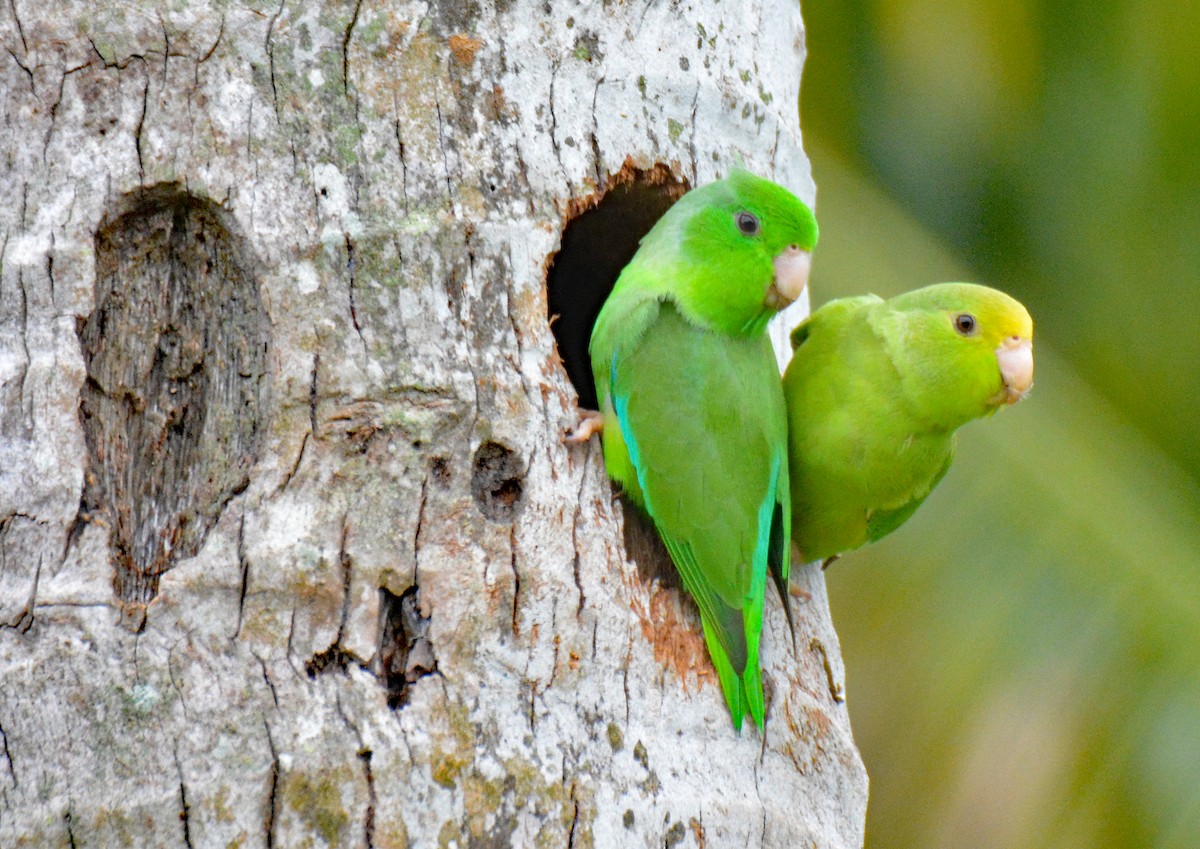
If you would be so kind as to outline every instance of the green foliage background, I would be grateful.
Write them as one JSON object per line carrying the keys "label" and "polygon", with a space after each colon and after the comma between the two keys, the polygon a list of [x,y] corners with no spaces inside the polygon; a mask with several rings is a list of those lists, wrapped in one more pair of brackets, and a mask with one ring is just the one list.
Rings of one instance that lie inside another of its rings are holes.
{"label": "green foliage background", "polygon": [[870,291],[886,296],[937,280],[972,279],[1000,287],[1024,301],[1035,318],[1037,381],[1030,400],[962,431],[956,467],[913,520],[889,539],[841,559],[827,574],[846,660],[852,721],[872,778],[868,849],[1200,847],[1200,256],[1200,5],[1130,0],[972,0],[804,0],[809,51],[802,98],[803,126],[817,181],[821,235],[811,287],[814,302]]}

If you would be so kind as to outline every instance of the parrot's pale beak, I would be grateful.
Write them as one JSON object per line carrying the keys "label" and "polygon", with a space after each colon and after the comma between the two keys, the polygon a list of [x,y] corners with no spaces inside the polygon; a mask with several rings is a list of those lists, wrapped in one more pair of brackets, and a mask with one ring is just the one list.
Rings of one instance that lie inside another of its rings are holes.
{"label": "parrot's pale beak", "polygon": [[1032,341],[1018,336],[1008,337],[996,350],[995,353],[1004,385],[1004,389],[996,399],[997,403],[1013,404],[1025,397],[1032,386],[1034,369]]}
{"label": "parrot's pale beak", "polygon": [[800,296],[807,284],[811,267],[811,253],[801,249],[796,245],[790,245],[778,254],[773,260],[774,272],[774,279],[767,291],[763,304],[769,308],[779,310],[788,306]]}

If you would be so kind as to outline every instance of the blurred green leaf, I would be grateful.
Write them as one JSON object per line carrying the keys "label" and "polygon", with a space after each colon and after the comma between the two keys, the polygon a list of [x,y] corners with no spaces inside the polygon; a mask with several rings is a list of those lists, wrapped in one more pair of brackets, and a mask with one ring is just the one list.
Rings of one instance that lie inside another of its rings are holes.
{"label": "blurred green leaf", "polygon": [[[1194,479],[1062,356],[1050,314],[1061,306],[1000,276],[979,281],[1021,294],[1035,318],[1036,383],[1032,398],[960,433],[958,460],[945,481],[909,523],[883,542],[841,558],[827,574],[846,661],[851,717],[873,781],[867,846],[892,849],[1078,847],[1174,847],[1200,847],[1200,494]],[[978,279],[888,195],[806,127],[817,183],[822,234],[811,285],[815,305],[837,296],[870,291],[885,296],[939,280]]]}
{"label": "blurred green leaf", "polygon": [[818,135],[989,278],[1002,279],[1041,319],[1041,326],[1081,376],[1190,474],[1200,481],[1200,333],[1194,330],[1200,307],[1200,95],[1195,45],[1200,44],[1200,4],[1142,0],[836,0],[804,0],[809,49],[803,96],[805,132]]}

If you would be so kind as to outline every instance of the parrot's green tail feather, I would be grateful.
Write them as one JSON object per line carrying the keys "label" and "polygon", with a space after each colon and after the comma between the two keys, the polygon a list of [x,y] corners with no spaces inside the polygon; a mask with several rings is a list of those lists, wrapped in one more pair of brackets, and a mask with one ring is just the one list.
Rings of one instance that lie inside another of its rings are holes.
{"label": "parrot's green tail feather", "polygon": [[746,665],[741,681],[743,698],[751,715],[760,729],[764,726],[765,706],[760,666],[759,647],[763,618],[765,583],[765,574],[760,573],[754,582],[749,604],[744,613],[750,631],[746,635],[750,660]]}
{"label": "parrot's green tail feather", "polygon": [[761,729],[764,723],[765,711],[765,705],[761,673],[758,663],[748,665],[742,681],[743,691],[743,697],[747,703],[748,709],[757,726]]}
{"label": "parrot's green tail feather", "polygon": [[708,625],[707,621],[703,621],[703,629],[707,645],[731,715],[735,729],[740,731],[747,707],[742,680],[733,667],[713,628]]}
{"label": "parrot's green tail feather", "polygon": [[763,726],[765,711],[761,674],[757,662],[747,663],[744,671],[740,676],[735,669],[716,634],[716,629],[711,627],[702,617],[706,642],[736,730],[740,732],[745,714],[749,713],[759,728]]}

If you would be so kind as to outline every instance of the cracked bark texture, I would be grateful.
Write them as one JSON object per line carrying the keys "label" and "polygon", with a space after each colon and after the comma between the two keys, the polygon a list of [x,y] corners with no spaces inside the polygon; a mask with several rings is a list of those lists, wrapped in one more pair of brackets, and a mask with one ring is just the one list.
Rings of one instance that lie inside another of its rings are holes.
{"label": "cracked bark texture", "polygon": [[[770,706],[766,730],[733,732],[689,600],[631,560],[597,445],[564,446],[577,397],[557,356],[547,313],[545,274],[569,214],[619,172],[663,166],[694,186],[722,175],[737,160],[814,198],[796,110],[804,35],[795,0],[657,3],[428,2],[88,4],[69,14],[53,5],[11,0],[0,12],[0,134],[0,610],[0,846],[861,846],[867,786],[841,698],[842,665],[819,570],[798,568],[797,637],[791,639],[777,598],[769,601],[762,656]],[[189,459],[146,484],[173,449],[183,439]],[[107,307],[113,293],[141,292],[145,302]],[[145,557],[122,555],[122,532]],[[108,430],[85,433],[89,414]]]}

